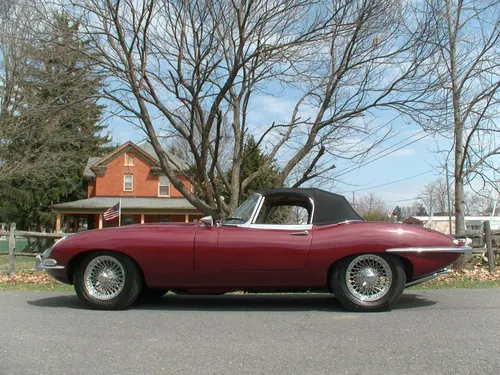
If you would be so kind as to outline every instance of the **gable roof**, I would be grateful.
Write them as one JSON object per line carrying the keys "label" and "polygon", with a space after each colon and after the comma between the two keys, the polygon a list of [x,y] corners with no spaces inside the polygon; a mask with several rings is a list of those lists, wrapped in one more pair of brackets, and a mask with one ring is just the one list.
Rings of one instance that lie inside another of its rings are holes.
{"label": "gable roof", "polygon": [[102,157],[89,157],[83,173],[83,177],[86,178],[95,178],[95,174],[91,169],[91,167],[102,159]]}
{"label": "gable roof", "polygon": [[[176,155],[163,148],[163,151],[167,156],[176,169],[181,170],[186,170],[190,167],[186,162]],[[159,158],[150,142],[146,140],[138,143],[137,146],[150,155],[159,163]]]}
{"label": "gable roof", "polygon": [[[120,155],[132,149],[136,154],[154,167],[160,168],[159,158],[150,142],[145,140],[136,145],[130,141],[127,142],[116,149],[114,151],[103,157],[89,157],[83,173],[84,178],[91,179],[95,178],[97,173],[92,169],[104,166],[109,162]],[[180,170],[187,170],[190,166],[184,161],[175,155],[164,149],[163,151],[171,161],[175,169]]]}

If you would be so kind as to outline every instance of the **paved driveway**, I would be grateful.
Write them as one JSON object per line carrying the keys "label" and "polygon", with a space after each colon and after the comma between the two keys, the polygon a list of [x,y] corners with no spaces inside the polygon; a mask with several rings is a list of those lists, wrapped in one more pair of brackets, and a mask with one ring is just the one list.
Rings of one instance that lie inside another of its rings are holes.
{"label": "paved driveway", "polygon": [[443,290],[406,292],[395,310],[384,313],[358,314],[345,312],[332,296],[324,295],[271,296],[267,295],[191,296],[168,295],[158,302],[138,305],[128,311],[106,312],[86,310],[76,296],[51,293],[24,293],[0,292],[0,374],[275,374],[500,374],[500,289],[481,290]]}

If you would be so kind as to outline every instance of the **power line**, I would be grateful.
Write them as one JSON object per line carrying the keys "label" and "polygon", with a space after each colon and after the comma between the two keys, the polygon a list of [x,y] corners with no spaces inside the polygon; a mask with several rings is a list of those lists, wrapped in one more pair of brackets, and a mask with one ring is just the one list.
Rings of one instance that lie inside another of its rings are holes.
{"label": "power line", "polygon": [[[378,185],[354,190],[353,189],[352,192],[356,192],[368,190],[377,188],[401,182],[417,177],[424,175],[432,171],[432,169],[421,173],[404,178],[397,180]],[[348,193],[351,192],[351,191],[346,191],[341,193],[342,194]]]}
{"label": "power line", "polygon": [[424,131],[415,134],[394,145],[391,146],[372,156],[380,155],[379,157],[373,158],[362,164],[347,168],[339,172],[342,172],[335,176],[338,178],[357,169],[359,169],[378,160],[395,152],[410,145],[415,143],[429,136],[431,134],[426,134],[421,137],[417,139],[407,143],[395,149],[390,151],[383,154],[382,153],[403,142],[419,134]]}
{"label": "power line", "polygon": [[416,197],[416,198],[405,199],[390,201],[384,203],[396,203],[400,202],[413,201],[420,199],[421,198]]}

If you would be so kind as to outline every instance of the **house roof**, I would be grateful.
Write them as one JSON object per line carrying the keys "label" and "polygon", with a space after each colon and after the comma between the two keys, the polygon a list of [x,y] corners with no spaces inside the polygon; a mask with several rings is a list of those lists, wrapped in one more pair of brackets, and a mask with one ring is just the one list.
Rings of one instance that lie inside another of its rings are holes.
{"label": "house roof", "polygon": [[[155,166],[159,166],[159,159],[152,145],[146,139],[136,145],[130,141],[124,144],[109,154],[103,157],[89,157],[83,173],[83,177],[91,179],[96,177],[96,175],[92,169],[92,168],[101,164],[105,164],[121,153],[125,152],[124,150],[128,148],[135,149],[137,153],[146,159]],[[187,170],[190,166],[184,161],[175,155],[164,149],[163,150],[176,170]]]}
{"label": "house roof", "polygon": [[[167,155],[167,156],[173,165],[179,170],[185,170],[189,168],[189,165],[183,160],[174,154],[163,148],[163,150]],[[137,144],[137,146],[149,154],[159,163],[159,159],[153,147],[149,141],[145,140]]]}
{"label": "house roof", "polygon": [[52,205],[51,207],[57,211],[68,212],[81,211],[86,212],[90,211],[95,212],[102,212],[118,203],[119,200],[121,200],[122,211],[133,210],[164,211],[168,210],[175,211],[197,211],[195,207],[184,198],[165,198],[143,197],[92,197],[92,198]]}
{"label": "house roof", "polygon": [[89,157],[83,173],[84,178],[94,178],[95,176],[94,172],[91,169],[92,166],[99,162],[102,158],[103,157]]}

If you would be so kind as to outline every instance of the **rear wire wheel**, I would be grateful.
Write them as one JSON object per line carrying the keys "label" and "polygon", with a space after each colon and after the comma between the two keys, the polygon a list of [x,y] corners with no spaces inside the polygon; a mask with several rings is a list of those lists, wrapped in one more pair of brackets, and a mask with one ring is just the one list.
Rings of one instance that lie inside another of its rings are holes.
{"label": "rear wire wheel", "polygon": [[330,282],[331,287],[336,297],[343,306],[352,311],[382,311],[391,309],[394,304],[398,301],[404,291],[406,280],[406,276],[403,264],[398,258],[389,255],[367,254],[362,254],[343,259],[338,264],[334,266]]}

